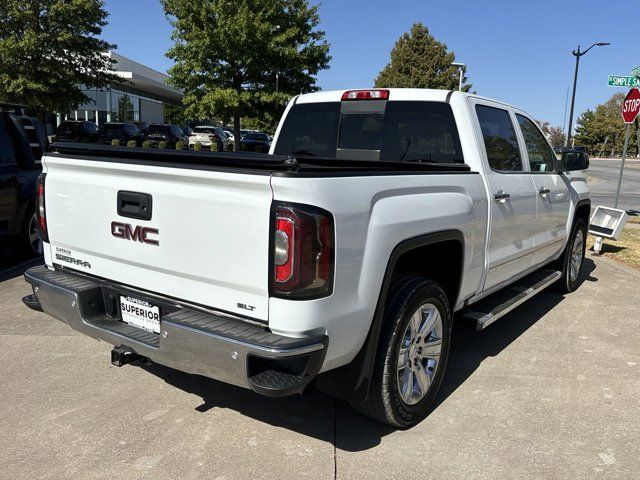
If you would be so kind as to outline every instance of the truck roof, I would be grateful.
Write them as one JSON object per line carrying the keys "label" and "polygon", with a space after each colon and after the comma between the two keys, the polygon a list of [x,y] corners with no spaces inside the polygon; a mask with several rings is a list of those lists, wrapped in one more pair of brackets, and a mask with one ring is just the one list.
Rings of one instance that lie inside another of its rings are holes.
{"label": "truck roof", "polygon": [[[389,100],[408,101],[408,100],[429,101],[447,101],[447,96],[457,96],[478,98],[502,104],[508,106],[512,106],[501,101],[469,93],[450,90],[438,89],[404,88],[384,88],[384,90],[389,90]],[[317,92],[299,95],[295,103],[310,103],[337,102],[341,101],[342,96],[346,91],[359,90],[371,90],[375,88],[370,87],[368,88],[358,88]]]}

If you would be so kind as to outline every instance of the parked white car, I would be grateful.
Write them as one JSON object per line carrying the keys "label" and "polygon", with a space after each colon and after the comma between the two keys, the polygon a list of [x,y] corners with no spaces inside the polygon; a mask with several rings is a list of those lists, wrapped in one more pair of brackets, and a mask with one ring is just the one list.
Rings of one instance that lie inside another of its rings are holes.
{"label": "parked white car", "polygon": [[230,141],[222,128],[214,126],[208,126],[198,126],[194,127],[188,138],[189,138],[189,148],[193,149],[196,143],[200,143],[203,147],[210,148],[214,142],[217,146],[218,151],[229,150]]}
{"label": "parked white car", "polygon": [[111,148],[64,143],[57,152],[45,155],[38,187],[38,210],[46,265],[32,268],[24,275],[34,290],[24,303],[67,323],[77,331],[113,344],[112,362],[118,366],[144,358],[181,370],[214,378],[274,397],[304,392],[313,386],[348,401],[365,414],[391,425],[408,428],[426,417],[435,399],[447,367],[454,311],[482,329],[553,283],[567,293],[579,287],[590,207],[588,187],[582,171],[589,166],[586,157],[573,162],[571,171],[557,158],[533,118],[517,107],[462,92],[412,89],[373,89],[310,93],[295,97],[289,104],[275,134],[270,154],[242,153],[207,157],[175,151],[121,151],[113,162]]}

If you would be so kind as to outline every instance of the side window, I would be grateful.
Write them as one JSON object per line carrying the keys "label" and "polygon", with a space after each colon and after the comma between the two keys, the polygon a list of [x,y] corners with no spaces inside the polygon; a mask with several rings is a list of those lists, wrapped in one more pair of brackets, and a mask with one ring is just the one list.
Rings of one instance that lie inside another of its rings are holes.
{"label": "side window", "polygon": [[533,122],[524,116],[517,114],[516,116],[522,132],[529,158],[530,170],[533,172],[555,172],[555,154],[552,150],[541,132]]}
{"label": "side window", "polygon": [[523,171],[522,163],[515,130],[510,118],[508,111],[483,105],[476,105],[476,111],[481,128],[488,160],[492,170],[505,172],[510,171]]}

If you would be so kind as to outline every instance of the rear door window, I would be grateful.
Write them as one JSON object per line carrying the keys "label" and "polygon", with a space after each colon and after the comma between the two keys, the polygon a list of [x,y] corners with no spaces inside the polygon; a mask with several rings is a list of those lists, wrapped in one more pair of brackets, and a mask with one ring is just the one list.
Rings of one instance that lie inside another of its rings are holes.
{"label": "rear door window", "polygon": [[508,111],[498,108],[477,104],[476,111],[480,125],[485,146],[487,157],[491,169],[498,172],[504,172],[523,171],[521,156],[515,130]]}

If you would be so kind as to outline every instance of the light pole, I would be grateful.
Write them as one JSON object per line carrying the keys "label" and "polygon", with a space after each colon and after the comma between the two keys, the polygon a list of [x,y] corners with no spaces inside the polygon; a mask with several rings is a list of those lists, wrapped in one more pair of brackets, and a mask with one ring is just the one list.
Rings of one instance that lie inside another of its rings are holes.
{"label": "light pole", "polygon": [[580,57],[586,54],[589,50],[595,46],[606,46],[611,44],[607,42],[599,42],[593,44],[588,48],[584,51],[580,51],[580,45],[572,53],[576,58],[576,63],[574,75],[573,90],[570,111],[569,123],[569,127],[567,132],[567,136],[566,147],[568,148],[571,143],[572,135],[573,119],[575,98],[576,92],[577,78],[578,74],[579,64]]}
{"label": "light pole", "polygon": [[450,65],[458,67],[459,71],[459,91],[462,91],[463,71],[463,70],[466,65],[462,63],[459,63],[455,62]]}

